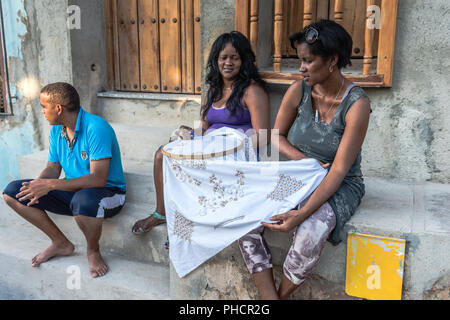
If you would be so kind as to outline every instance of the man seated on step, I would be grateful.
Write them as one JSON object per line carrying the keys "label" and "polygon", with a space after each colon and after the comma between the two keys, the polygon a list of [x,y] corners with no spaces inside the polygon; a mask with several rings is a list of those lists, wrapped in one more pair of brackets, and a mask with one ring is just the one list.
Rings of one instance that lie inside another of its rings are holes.
{"label": "man seated on step", "polygon": [[[6,203],[21,216],[46,234],[52,242],[50,246],[32,259],[32,266],[36,267],[55,256],[67,256],[73,254],[74,246],[47,215],[46,211],[73,217],[87,240],[87,254],[91,277],[95,278],[106,274],[108,268],[101,255],[99,248],[103,220],[118,214],[125,202],[126,183],[123,172],[120,151],[114,130],[104,119],[83,110],[80,106],[80,98],[75,88],[66,83],[54,83],[46,86],[41,90],[40,99],[43,113],[52,127],[50,132],[49,145],[48,164],[37,179],[14,181],[7,186],[3,193]],[[59,179],[62,168],[66,178]]]}

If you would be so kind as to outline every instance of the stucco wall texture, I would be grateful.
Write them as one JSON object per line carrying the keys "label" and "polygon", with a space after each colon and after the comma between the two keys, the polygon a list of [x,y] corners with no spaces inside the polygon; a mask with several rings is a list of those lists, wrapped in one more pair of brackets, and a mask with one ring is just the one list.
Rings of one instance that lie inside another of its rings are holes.
{"label": "stucco wall texture", "polygon": [[2,2],[7,66],[9,74],[9,82],[11,94],[17,93],[17,99],[13,100],[12,107],[14,116],[0,116],[0,155],[2,162],[0,166],[0,190],[10,181],[18,178],[19,174],[17,165],[19,157],[44,149],[48,146],[48,134],[50,127],[42,114],[38,95],[40,87],[50,82],[63,81],[72,82],[70,45],[66,22],[67,18],[67,0],[52,1],[48,0],[37,1],[29,0],[7,0]]}
{"label": "stucco wall texture", "polygon": [[450,120],[450,76],[448,72],[450,68],[450,9],[449,2],[445,0],[412,0],[410,1],[399,1],[394,71],[394,80],[392,89],[370,89],[366,90],[371,100],[373,112],[367,137],[363,149],[363,170],[366,175],[390,177],[420,181],[431,180],[444,183],[450,183],[450,128],[447,124]]}
{"label": "stucco wall texture", "polygon": [[[450,119],[450,77],[448,73],[450,66],[450,9],[447,0],[399,1],[393,88],[382,88],[366,89],[372,103],[373,112],[363,151],[363,171],[365,175],[421,181],[450,182],[450,161],[449,152],[450,128],[446,125]],[[19,53],[12,49],[7,61],[10,74],[10,84],[12,88],[22,79],[33,75],[41,85],[56,81],[72,82],[83,77],[74,77],[73,51],[71,47],[71,34],[66,25],[68,5],[77,2],[64,0],[52,1],[9,0],[2,1],[4,13],[8,13],[16,26],[5,33],[6,42],[20,43]],[[49,126],[41,114],[38,99],[28,100],[21,96],[13,105],[15,117],[0,118],[0,143],[8,134],[16,133],[15,146],[19,143],[29,146],[24,153],[31,153],[47,147]],[[202,0],[202,60],[205,65],[213,41],[220,34],[234,29],[234,0]],[[270,93],[273,122],[287,86],[281,85],[270,85]],[[9,180],[17,177],[16,169],[6,169],[4,165],[0,169],[0,187],[5,184],[6,176]],[[3,152],[1,156],[13,162],[23,153]],[[81,90],[92,97],[82,97],[87,103],[95,101],[94,93],[87,88]],[[106,86],[103,75],[94,81],[99,87]],[[86,61],[84,69],[87,73],[92,61]],[[73,41],[78,36],[72,31]],[[203,83],[203,94],[206,88]],[[78,54],[82,60],[84,55]]]}
{"label": "stucco wall texture", "polygon": [[[446,183],[450,183],[450,128],[447,124],[450,119],[450,76],[448,72],[450,68],[450,7],[447,0],[409,0],[399,1],[394,68],[394,80],[392,88],[376,88],[366,89],[371,101],[373,111],[369,128],[363,148],[363,160],[362,165],[363,173],[368,176],[391,178],[416,181],[432,181]],[[223,32],[231,31],[230,26],[234,26],[234,0],[222,1],[219,7],[213,0],[203,0],[202,5],[202,14],[204,26],[213,24],[214,28],[202,28],[202,42],[205,62],[213,40]],[[282,98],[288,87],[284,85],[270,85],[271,119],[273,125]],[[265,36],[259,33],[259,42]]]}

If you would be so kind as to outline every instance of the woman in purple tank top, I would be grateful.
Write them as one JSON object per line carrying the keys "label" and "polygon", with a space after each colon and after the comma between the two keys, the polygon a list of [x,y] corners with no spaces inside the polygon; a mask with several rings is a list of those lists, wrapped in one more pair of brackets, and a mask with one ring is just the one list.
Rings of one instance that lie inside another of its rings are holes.
{"label": "woman in purple tank top", "polygon": [[[202,135],[225,126],[241,130],[249,135],[254,132],[254,138],[265,134],[265,141],[269,142],[270,136],[269,98],[266,89],[266,85],[259,75],[255,63],[255,55],[247,38],[241,33],[235,31],[223,34],[217,38],[213,44],[208,60],[206,82],[209,87],[206,97],[206,102],[201,109]],[[163,186],[163,173],[162,169],[163,157],[161,148],[155,153],[154,166],[154,179],[156,194],[156,210],[150,216],[135,223],[132,229],[133,234],[142,234],[147,232],[157,225],[165,222],[165,216]],[[182,126],[183,128],[193,132],[192,128]],[[252,139],[257,144],[260,139]]]}

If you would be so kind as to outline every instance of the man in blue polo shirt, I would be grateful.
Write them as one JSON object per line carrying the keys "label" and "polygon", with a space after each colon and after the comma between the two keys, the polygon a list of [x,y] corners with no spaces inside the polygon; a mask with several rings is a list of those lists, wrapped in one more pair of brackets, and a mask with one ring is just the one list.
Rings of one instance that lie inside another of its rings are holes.
{"label": "man in blue polo shirt", "polygon": [[[47,165],[37,179],[14,181],[7,186],[3,193],[6,203],[21,216],[44,232],[51,240],[51,245],[32,259],[32,266],[37,267],[53,257],[71,255],[75,249],[73,245],[47,215],[45,211],[74,217],[87,240],[87,254],[91,276],[95,278],[106,274],[108,268],[101,255],[99,247],[103,220],[118,214],[125,202],[126,184],[122,168],[120,150],[114,131],[110,125],[102,118],[84,111],[80,106],[79,96],[75,88],[66,83],[54,83],[46,86],[41,90],[40,99],[43,114],[52,126],[49,139],[49,152]],[[60,180],[61,169],[65,170],[65,178]]]}

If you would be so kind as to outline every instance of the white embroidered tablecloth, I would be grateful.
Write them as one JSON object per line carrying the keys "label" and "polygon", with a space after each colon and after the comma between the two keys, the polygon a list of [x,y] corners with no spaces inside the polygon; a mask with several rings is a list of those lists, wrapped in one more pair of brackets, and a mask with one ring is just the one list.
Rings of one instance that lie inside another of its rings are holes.
{"label": "white embroidered tablecloth", "polygon": [[164,177],[164,197],[170,248],[169,255],[178,276],[183,277],[207,260],[252,230],[260,226],[262,221],[273,222],[268,220],[273,215],[287,212],[295,207],[315,190],[327,173],[315,159],[308,159],[293,161],[269,162],[258,162],[251,146],[251,140],[244,134],[230,128],[223,128],[214,131],[206,136],[192,140],[177,140],[165,146],[164,150],[172,155],[183,154],[198,154],[206,150],[213,152],[220,150],[239,150],[224,156],[201,159],[178,159],[164,155],[163,167]]}

